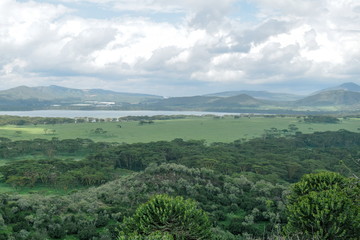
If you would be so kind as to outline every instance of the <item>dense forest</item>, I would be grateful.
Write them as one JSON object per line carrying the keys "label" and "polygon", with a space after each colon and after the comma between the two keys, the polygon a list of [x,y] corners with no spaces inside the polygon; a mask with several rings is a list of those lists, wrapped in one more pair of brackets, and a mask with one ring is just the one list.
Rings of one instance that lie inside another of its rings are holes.
{"label": "dense forest", "polygon": [[[117,178],[119,170],[125,169],[133,171],[142,171],[152,164],[174,163],[191,168],[206,168],[222,174],[235,175],[242,175],[254,180],[264,180],[274,183],[290,183],[298,181],[302,175],[313,172],[326,171],[334,171],[349,176],[351,170],[356,173],[360,172],[359,166],[357,162],[360,157],[360,134],[341,130],[336,132],[320,132],[312,134],[303,134],[299,133],[285,137],[276,137],[268,132],[264,137],[241,142],[240,140],[229,143],[213,143],[208,145],[205,141],[196,140],[186,141],[179,139],[146,143],[127,144],[95,142],[89,139],[70,139],[60,140],[56,138],[49,140],[40,139],[16,141],[4,138],[0,139],[0,158],[6,159],[17,158],[17,161],[10,161],[0,168],[4,181],[15,186],[33,186],[37,184],[47,184],[58,186],[98,185]],[[39,158],[30,160],[25,158],[30,155]],[[73,162],[74,157],[81,159]]]}
{"label": "dense forest", "polygon": [[36,193],[26,195],[12,194],[0,194],[0,239],[116,239],[122,228],[126,229],[121,223],[135,212],[139,205],[144,203],[156,194],[166,194],[195,200],[201,210],[205,211],[209,218],[213,239],[246,239],[250,237],[265,239],[275,235],[282,235],[288,220],[286,206],[291,184],[300,181],[304,174],[328,171],[337,172],[348,177],[360,174],[360,134],[342,130],[335,132],[319,132],[312,134],[304,134],[297,132],[279,138],[276,132],[267,131],[262,138],[258,138],[247,141],[235,141],[231,143],[216,143],[208,144],[204,141],[186,141],[179,139],[147,143],[126,144],[95,142],[89,139],[72,139],[60,140],[56,138],[49,140],[40,139],[15,141],[5,138],[0,138],[0,158],[7,161],[0,169],[3,182],[17,188],[44,186],[60,189],[78,189],[67,195],[61,196],[48,196]]}

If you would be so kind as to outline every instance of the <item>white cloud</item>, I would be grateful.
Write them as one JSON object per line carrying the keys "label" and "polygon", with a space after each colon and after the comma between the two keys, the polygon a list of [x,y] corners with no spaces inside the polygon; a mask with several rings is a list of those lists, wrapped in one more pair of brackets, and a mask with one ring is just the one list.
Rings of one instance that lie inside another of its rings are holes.
{"label": "white cloud", "polygon": [[[360,41],[360,3],[349,0],[222,0],[185,0],[181,1],[169,0],[68,0],[56,1],[63,4],[52,4],[41,1],[30,1],[0,0],[0,81],[7,82],[7,86],[14,86],[18,83],[31,85],[42,83],[70,85],[85,87],[87,80],[92,87],[98,82],[100,87],[127,86],[127,90],[140,83],[157,91],[168,88],[174,92],[179,91],[180,87],[173,88],[172,84],[183,85],[184,89],[190,85],[207,86],[233,86],[237,83],[241,84],[292,83],[301,79],[342,79],[346,80],[359,79]],[[234,13],[234,5],[243,1],[258,5],[257,22],[242,22]],[[96,7],[118,11],[118,17],[98,18],[87,18],[79,16],[79,9],[85,2]],[[178,21],[159,20],[158,14],[174,14]]]}
{"label": "white cloud", "polygon": [[52,21],[70,11],[64,7],[47,4],[42,4],[34,2],[21,3],[11,0],[2,0],[0,4],[0,21],[2,26],[0,29],[0,41],[2,44],[6,43],[11,44],[17,47],[20,47],[34,41],[39,40],[43,37],[44,30],[51,30],[52,25]]}
{"label": "white cloud", "polygon": [[279,16],[296,16],[301,17],[318,16],[323,14],[328,11],[326,3],[329,1],[327,0],[315,0],[317,1],[311,0],[253,0],[258,3],[261,10],[261,16],[267,17],[272,15]]}
{"label": "white cloud", "polygon": [[2,71],[3,74],[6,75],[13,74],[11,73],[22,71],[23,68],[27,66],[27,62],[24,61],[19,59],[14,59],[13,61],[9,63],[4,65]]}
{"label": "white cloud", "polygon": [[176,0],[135,0],[137,1],[129,0],[61,0],[61,2],[68,3],[79,3],[83,2],[94,3],[99,4],[105,6],[110,6],[114,7],[119,10],[124,11],[144,11],[167,12],[178,12],[197,11],[206,8],[228,9],[236,0],[225,0],[221,1],[213,0],[184,0],[180,1]]}
{"label": "white cloud", "polygon": [[244,72],[240,70],[213,70],[213,69],[206,72],[194,72],[191,76],[191,78],[206,81],[223,82],[221,83],[228,82],[239,81],[239,79],[243,78],[244,74]]}

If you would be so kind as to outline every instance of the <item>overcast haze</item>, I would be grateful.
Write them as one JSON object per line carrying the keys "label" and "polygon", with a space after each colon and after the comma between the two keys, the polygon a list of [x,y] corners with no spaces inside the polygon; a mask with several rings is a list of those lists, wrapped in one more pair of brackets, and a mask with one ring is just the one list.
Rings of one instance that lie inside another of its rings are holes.
{"label": "overcast haze", "polygon": [[33,86],[57,85],[74,88],[100,88],[124,92],[133,92],[154,94],[166,96],[185,96],[232,90],[266,90],[276,92],[289,92],[303,94],[347,82],[360,83],[360,1],[355,0],[154,0],[34,0],[0,0],[0,90],[22,85]]}

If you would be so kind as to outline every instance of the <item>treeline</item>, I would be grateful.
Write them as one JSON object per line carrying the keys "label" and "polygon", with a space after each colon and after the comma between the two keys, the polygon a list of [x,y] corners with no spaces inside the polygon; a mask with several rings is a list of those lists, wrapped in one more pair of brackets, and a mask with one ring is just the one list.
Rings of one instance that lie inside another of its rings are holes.
{"label": "treeline", "polygon": [[316,116],[318,115],[310,115],[303,118],[303,121],[307,123],[333,123],[331,124],[339,123],[340,121],[337,117],[322,115]]}
{"label": "treeline", "polygon": [[92,122],[111,122],[134,121],[146,121],[163,120],[182,119],[190,117],[194,118],[197,116],[177,115],[166,115],[144,116],[130,116],[110,118],[81,117],[72,118],[60,117],[34,117],[18,116],[4,115],[0,115],[0,125],[16,125],[20,126],[25,125],[51,124],[79,123]]}
{"label": "treeline", "polygon": [[197,117],[194,115],[190,116],[186,115],[156,115],[154,116],[130,116],[120,117],[119,120],[122,121],[147,121],[154,120],[165,120],[182,119],[191,117],[192,118]]}
{"label": "treeline", "polygon": [[297,182],[303,174],[324,170],[339,172],[343,174],[349,174],[348,167],[360,173],[360,167],[356,164],[355,160],[360,158],[360,134],[342,130],[340,131],[309,134],[299,134],[285,138],[259,138],[244,142],[238,141],[230,143],[215,143],[208,145],[203,141],[185,141],[178,139],[168,142],[163,141],[148,143],[126,144],[114,146],[88,156],[88,160],[92,160],[96,162],[108,163],[115,168],[123,168],[135,171],[141,171],[152,163],[174,163],[197,168],[205,167],[224,174],[244,174],[250,177],[265,179],[272,182]]}
{"label": "treeline", "polygon": [[28,117],[16,116],[0,115],[0,125],[16,125],[20,126],[24,125],[28,125],[49,124],[58,124],[69,123],[73,123],[76,121],[75,120],[71,118],[55,117]]}
{"label": "treeline", "polygon": [[[202,141],[186,141],[179,139],[146,143],[126,144],[93,142],[87,139],[76,139],[60,140],[56,138],[49,140],[40,139],[17,141],[11,141],[7,139],[0,139],[0,157],[6,159],[23,157],[23,161],[11,161],[0,167],[0,172],[3,176],[4,181],[15,186],[34,186],[40,184],[45,184],[64,187],[98,185],[116,178],[118,170],[125,169],[133,171],[141,171],[152,164],[172,163],[179,164],[192,168],[205,168],[210,169],[218,173],[236,176],[240,174],[254,180],[262,179],[275,183],[297,182],[303,174],[321,171],[332,171],[347,175],[354,173],[360,173],[360,167],[357,162],[360,157],[360,134],[341,130],[336,132],[325,132],[310,134],[303,134],[299,133],[293,136],[275,138],[266,136],[248,141],[235,141],[231,143],[214,143],[209,145]],[[41,160],[26,160],[28,154]],[[65,159],[73,156],[83,160],[74,161]]]}
{"label": "treeline", "polygon": [[107,166],[98,166],[101,164],[92,164],[88,161],[84,161],[64,160],[55,159],[51,160],[20,160],[8,165],[0,167],[1,169],[2,176],[6,183],[11,185],[14,187],[33,187],[36,185],[44,185],[63,188],[65,189],[81,186],[95,186],[113,180],[117,177],[114,169]]}
{"label": "treeline", "polygon": [[68,139],[60,140],[54,137],[50,140],[44,139],[22,140],[16,141],[12,141],[11,139],[0,137],[0,159],[8,159],[31,155],[37,156],[37,155],[46,157],[51,159],[55,156],[81,156],[97,152],[102,148],[110,147],[111,143],[95,143],[90,139]]}
{"label": "treeline", "polygon": [[[110,118],[79,117],[74,118],[58,117],[34,117],[18,116],[0,115],[0,125],[16,125],[20,126],[25,125],[52,124],[76,123],[95,122],[114,122],[131,121],[148,122],[158,120],[165,120],[182,119],[190,117],[192,118],[201,116],[173,115],[166,115],[144,116],[130,116]],[[337,117],[322,115],[310,115],[305,117],[298,116],[299,121],[303,121],[307,123],[339,123],[340,121]],[[260,115],[246,114],[232,116],[236,119],[242,117],[256,117]],[[262,117],[271,118],[276,117],[276,115],[261,115]],[[210,115],[205,115],[208,117],[221,118],[220,116]],[[280,115],[281,117],[285,117],[287,115]]]}

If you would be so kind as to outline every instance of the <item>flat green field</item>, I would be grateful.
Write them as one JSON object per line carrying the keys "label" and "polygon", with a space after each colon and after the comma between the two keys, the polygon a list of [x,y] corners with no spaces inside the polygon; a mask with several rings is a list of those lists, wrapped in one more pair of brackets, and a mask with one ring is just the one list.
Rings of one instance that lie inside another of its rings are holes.
{"label": "flat green field", "polygon": [[120,142],[130,143],[141,142],[147,142],[163,140],[172,140],[176,138],[181,138],[185,140],[205,140],[209,143],[214,142],[230,142],[239,139],[250,139],[255,137],[259,137],[263,134],[265,129],[276,128],[280,130],[288,128],[289,124],[295,124],[299,131],[305,133],[309,133],[317,131],[335,131],[341,129],[358,132],[360,128],[360,119],[356,118],[346,119],[342,119],[340,123],[336,124],[320,124],[299,122],[296,117],[282,117],[278,116],[273,118],[256,116],[251,118],[243,117],[236,119],[230,115],[222,118],[206,117],[191,117],[183,119],[163,120],[155,120],[153,124],[146,124],[140,125],[138,121],[116,122],[85,123],[27,126],[0,126],[0,136],[9,138],[15,140],[42,138],[50,139],[56,137],[60,139],[79,138],[89,138],[95,141]]}

